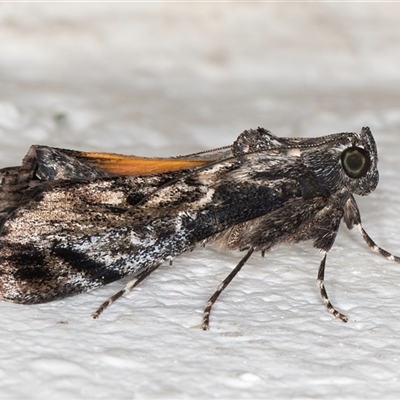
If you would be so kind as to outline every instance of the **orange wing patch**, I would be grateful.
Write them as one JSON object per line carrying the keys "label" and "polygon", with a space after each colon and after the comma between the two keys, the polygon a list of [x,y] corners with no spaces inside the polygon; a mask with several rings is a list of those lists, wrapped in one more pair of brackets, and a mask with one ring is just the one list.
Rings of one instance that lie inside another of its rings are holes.
{"label": "orange wing patch", "polygon": [[126,156],[117,154],[95,153],[83,152],[75,155],[79,158],[88,161],[96,167],[104,171],[115,175],[128,176],[138,176],[159,174],[194,168],[204,165],[211,160],[170,159],[156,158],[147,158],[131,156]]}

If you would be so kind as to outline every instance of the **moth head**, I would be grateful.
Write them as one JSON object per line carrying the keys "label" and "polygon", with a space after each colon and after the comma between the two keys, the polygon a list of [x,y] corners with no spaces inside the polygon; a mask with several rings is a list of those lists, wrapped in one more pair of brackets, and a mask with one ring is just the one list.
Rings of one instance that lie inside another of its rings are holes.
{"label": "moth head", "polygon": [[377,167],[377,161],[378,161],[376,145],[370,129],[367,127],[362,128],[361,133],[355,136],[356,140],[348,147],[343,150],[341,154],[341,162],[342,168],[346,176],[347,185],[351,192],[360,195],[367,195],[375,189],[378,183],[379,177]]}

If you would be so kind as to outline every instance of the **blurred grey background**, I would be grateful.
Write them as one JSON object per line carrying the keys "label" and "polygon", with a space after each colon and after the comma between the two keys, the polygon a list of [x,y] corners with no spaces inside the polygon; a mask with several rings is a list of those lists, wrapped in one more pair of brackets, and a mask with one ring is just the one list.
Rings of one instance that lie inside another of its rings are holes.
{"label": "blurred grey background", "polygon": [[0,157],[6,163],[18,160],[23,149],[32,142],[37,142],[72,147],[155,154],[178,153],[227,144],[244,129],[261,125],[281,136],[314,136],[339,131],[357,130],[368,123],[374,131],[389,130],[395,132],[399,126],[400,44],[399,3],[186,3],[139,3],[26,3],[22,4],[4,3],[0,5]]}

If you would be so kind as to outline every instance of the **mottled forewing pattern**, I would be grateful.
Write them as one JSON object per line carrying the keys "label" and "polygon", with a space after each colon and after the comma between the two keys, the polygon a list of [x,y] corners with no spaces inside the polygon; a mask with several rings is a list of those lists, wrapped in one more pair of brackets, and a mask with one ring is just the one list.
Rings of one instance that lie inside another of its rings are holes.
{"label": "mottled forewing pattern", "polygon": [[45,302],[90,290],[129,275],[137,278],[127,287],[132,288],[165,261],[170,260],[200,244],[215,243],[225,249],[247,251],[247,255],[212,297],[206,308],[203,328],[208,329],[209,312],[219,294],[243,265],[254,250],[265,252],[280,244],[312,240],[316,248],[325,254],[317,274],[321,294],[329,310],[336,316],[346,320],[329,302],[323,282],[326,254],[333,245],[342,218],[349,228],[358,226],[370,247],[376,246],[362,228],[358,209],[352,194],[366,195],[375,189],[378,181],[376,146],[369,129],[364,127],[361,133],[344,133],[314,138],[279,138],[264,129],[244,131],[231,146],[183,157],[206,160],[200,166],[177,171],[143,176],[116,176],[99,168],[78,152],[42,146],[32,146],[21,166],[0,170],[1,187],[0,192],[0,297],[5,300],[23,303]]}

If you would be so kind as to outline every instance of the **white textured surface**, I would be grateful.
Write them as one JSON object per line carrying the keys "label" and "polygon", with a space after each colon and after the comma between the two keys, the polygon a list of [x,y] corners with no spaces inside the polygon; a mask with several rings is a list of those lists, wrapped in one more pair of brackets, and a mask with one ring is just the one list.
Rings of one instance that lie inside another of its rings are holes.
{"label": "white textured surface", "polygon": [[[18,164],[32,142],[62,147],[164,156],[202,150],[230,144],[244,128],[262,126],[281,136],[314,136],[343,131],[357,131],[364,125],[370,125],[379,148],[381,181],[375,193],[358,200],[366,230],[385,248],[400,252],[400,188],[398,172],[400,113],[400,4],[280,3],[263,4],[101,3],[19,4],[0,4],[0,158],[2,166]],[[400,398],[400,290],[400,267],[370,252],[356,232],[348,232],[343,225],[327,263],[327,287],[334,305],[349,315],[348,325],[332,319],[324,309],[315,282],[320,256],[307,244],[279,249],[261,259],[256,254],[218,301],[212,315],[210,333],[192,327],[200,323],[203,306],[218,284],[237,263],[241,255],[207,248],[179,257],[172,267],[165,265],[126,298],[119,300],[96,322],[89,317],[99,304],[121,287],[120,283],[63,301],[34,306],[0,303],[0,398],[50,398],[176,398]]]}

